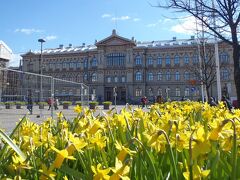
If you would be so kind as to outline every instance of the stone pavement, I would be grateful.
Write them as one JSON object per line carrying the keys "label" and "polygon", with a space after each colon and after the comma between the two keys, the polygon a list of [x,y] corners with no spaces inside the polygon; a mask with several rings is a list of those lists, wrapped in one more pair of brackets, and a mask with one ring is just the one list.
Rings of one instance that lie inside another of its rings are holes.
{"label": "stone pavement", "polygon": [[[16,125],[19,120],[20,119],[26,115],[31,121],[36,123],[40,123],[44,120],[49,117],[51,117],[51,111],[47,111],[48,107],[44,107],[46,108],[42,110],[42,115],[44,115],[40,118],[36,117],[40,115],[40,111],[38,107],[39,106],[34,106],[33,109],[33,113],[34,114],[30,115],[28,109],[27,111],[26,106],[22,107],[22,109],[16,109],[14,105],[13,109],[5,109],[5,107],[4,106],[0,106],[0,129],[4,129],[7,134],[10,134]],[[59,106],[59,110],[54,111],[53,116],[54,114],[53,118],[55,118],[58,116],[55,114],[61,111],[63,112],[63,113],[67,119],[72,120],[76,115],[73,110],[74,106],[70,106],[67,110],[62,108],[62,106]],[[98,106],[98,111],[97,109],[96,114],[101,113],[102,109],[103,111],[107,111],[108,110],[103,110],[103,106]],[[117,106],[117,111],[119,112],[124,106]],[[136,106],[132,107],[134,108],[138,107]],[[115,106],[111,106],[110,108],[114,107]]]}

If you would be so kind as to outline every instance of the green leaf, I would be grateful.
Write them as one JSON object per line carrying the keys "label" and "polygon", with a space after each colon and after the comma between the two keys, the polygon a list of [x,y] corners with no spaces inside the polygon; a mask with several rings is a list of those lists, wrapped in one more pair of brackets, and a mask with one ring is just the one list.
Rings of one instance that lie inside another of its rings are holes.
{"label": "green leaf", "polygon": [[69,167],[65,165],[62,165],[60,169],[61,172],[62,170],[62,172],[74,177],[74,178],[79,179],[89,179],[91,178],[87,178],[86,175],[85,175],[82,173]]}
{"label": "green leaf", "polygon": [[27,157],[26,156],[20,149],[10,138],[7,134],[5,134],[0,128],[0,137],[6,141],[6,142],[18,155],[25,161]]}

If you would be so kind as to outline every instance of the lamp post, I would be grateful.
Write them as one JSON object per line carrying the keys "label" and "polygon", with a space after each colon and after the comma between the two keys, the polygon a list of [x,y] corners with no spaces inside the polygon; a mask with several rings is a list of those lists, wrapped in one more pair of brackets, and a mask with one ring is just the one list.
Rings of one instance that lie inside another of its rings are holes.
{"label": "lamp post", "polygon": [[116,85],[113,89],[113,93],[115,105],[115,110],[116,108],[116,103],[117,91],[116,93],[117,88]]}
{"label": "lamp post", "polygon": [[[38,101],[42,102],[43,100],[42,84],[42,60],[43,62],[42,49],[43,43],[46,42],[44,39],[38,39],[38,43],[39,41],[41,45],[41,51],[40,56],[39,67],[40,73],[39,71],[40,75],[40,100]],[[40,109],[40,117],[42,117],[42,109]]]}

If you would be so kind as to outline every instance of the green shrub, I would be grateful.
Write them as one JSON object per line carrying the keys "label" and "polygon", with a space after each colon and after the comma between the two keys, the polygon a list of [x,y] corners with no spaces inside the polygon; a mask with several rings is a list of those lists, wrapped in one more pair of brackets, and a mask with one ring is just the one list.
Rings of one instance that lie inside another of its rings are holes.
{"label": "green shrub", "polygon": [[95,105],[95,106],[99,104],[97,101],[92,101],[88,103],[91,105]]}
{"label": "green shrub", "polygon": [[22,101],[16,101],[15,104],[17,105],[21,105],[19,106],[24,105],[26,104],[26,103]]}
{"label": "green shrub", "polygon": [[110,101],[107,101],[103,102],[103,105],[112,105],[112,102]]}
{"label": "green shrub", "polygon": [[81,106],[82,104],[82,102],[80,101],[76,101],[75,104]]}
{"label": "green shrub", "polygon": [[72,105],[72,102],[70,101],[63,101],[62,104],[65,105]]}
{"label": "green shrub", "polygon": [[9,101],[4,103],[6,104],[4,105],[14,105],[16,103]]}

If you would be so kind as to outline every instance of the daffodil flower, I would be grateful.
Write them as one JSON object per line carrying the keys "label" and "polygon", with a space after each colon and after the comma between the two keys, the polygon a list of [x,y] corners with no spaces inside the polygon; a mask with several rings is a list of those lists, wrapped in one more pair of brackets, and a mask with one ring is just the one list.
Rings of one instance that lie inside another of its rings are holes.
{"label": "daffodil flower", "polygon": [[78,114],[82,112],[82,107],[78,105],[74,107],[74,112],[78,113]]}
{"label": "daffodil flower", "polygon": [[123,162],[128,154],[132,156],[135,152],[136,154],[136,151],[133,151],[128,148],[127,148],[122,145],[121,145],[117,140],[115,144],[117,150],[118,149],[120,151],[118,155],[117,156],[118,159]]}
{"label": "daffodil flower", "polygon": [[[210,171],[211,170],[201,170],[199,166],[198,165],[194,165],[193,168],[193,179],[195,180],[204,179],[209,175]],[[186,180],[189,180],[190,178],[190,172],[188,171],[186,172],[184,172],[183,175]]]}
{"label": "daffodil flower", "polygon": [[47,180],[50,178],[48,177],[53,178],[57,175],[57,174],[50,169],[47,168],[45,164],[42,164],[42,169],[41,169],[38,171],[42,173],[40,177],[38,178],[41,180]]}
{"label": "daffodil flower", "polygon": [[60,150],[59,150],[52,146],[51,149],[55,151],[56,153],[57,151],[57,156],[53,164],[54,167],[56,168],[60,168],[65,158],[66,159],[74,160],[76,159],[72,156],[70,156],[69,157],[68,152],[66,149]]}
{"label": "daffodil flower", "polygon": [[93,176],[93,180],[107,180],[111,177],[108,175],[110,171],[110,168],[102,169],[101,166],[102,168],[101,164],[98,164],[96,169],[94,166],[91,166],[91,168],[94,174]]}
{"label": "daffodil flower", "polygon": [[114,173],[114,174],[110,176],[110,180],[118,180],[122,179],[126,180],[130,180],[130,178],[126,175],[129,173],[130,167],[126,164],[121,162],[117,157],[115,163],[115,168],[111,168],[111,169]]}

